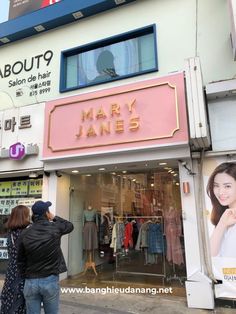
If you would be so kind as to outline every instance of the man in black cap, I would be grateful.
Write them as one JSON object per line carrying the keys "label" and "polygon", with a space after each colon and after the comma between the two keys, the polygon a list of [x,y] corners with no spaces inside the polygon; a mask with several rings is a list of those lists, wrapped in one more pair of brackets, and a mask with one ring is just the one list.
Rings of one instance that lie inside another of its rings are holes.
{"label": "man in black cap", "polygon": [[24,294],[26,302],[27,314],[41,314],[41,302],[43,302],[44,310],[46,314],[57,314],[59,307],[59,295],[60,291],[59,282],[59,274],[68,270],[67,269],[60,245],[62,235],[70,233],[73,229],[73,224],[70,222],[52,214],[49,210],[49,207],[53,204],[50,202],[37,201],[32,207],[33,217],[32,215],[33,224],[22,231],[19,242],[17,261],[20,272],[25,278]]}

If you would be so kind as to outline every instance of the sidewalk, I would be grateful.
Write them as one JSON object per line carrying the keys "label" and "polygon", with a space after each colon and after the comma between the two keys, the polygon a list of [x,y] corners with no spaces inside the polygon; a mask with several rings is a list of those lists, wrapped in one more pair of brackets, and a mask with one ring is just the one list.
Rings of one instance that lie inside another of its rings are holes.
{"label": "sidewalk", "polygon": [[[216,306],[216,310],[211,310],[191,309],[187,307],[186,297],[167,295],[127,294],[111,294],[109,293],[105,294],[61,293],[60,298],[60,309],[59,314],[143,314],[141,313],[150,314],[212,314],[210,313],[219,314],[235,314],[235,308],[230,308],[224,305],[222,306]],[[3,285],[3,280],[0,280],[0,293]],[[42,314],[45,312],[42,309]]]}
{"label": "sidewalk", "polygon": [[235,308],[218,307],[214,310],[188,309],[186,302],[186,298],[182,297],[160,295],[150,296],[152,295],[128,294],[108,294],[104,295],[98,294],[69,294],[61,294],[60,305],[60,314],[129,314],[143,314],[141,313],[150,314],[163,314],[161,313],[168,314],[207,314],[211,313],[222,314],[235,314]]}

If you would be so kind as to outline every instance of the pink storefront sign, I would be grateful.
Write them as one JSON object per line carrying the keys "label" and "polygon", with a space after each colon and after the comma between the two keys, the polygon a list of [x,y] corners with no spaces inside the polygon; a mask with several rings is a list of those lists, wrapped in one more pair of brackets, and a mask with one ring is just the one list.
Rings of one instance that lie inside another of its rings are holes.
{"label": "pink storefront sign", "polygon": [[188,138],[186,108],[185,96],[184,79],[183,72],[163,78],[155,79],[76,96],[70,97],[46,103],[45,122],[44,145],[43,158],[51,157],[103,152],[111,150],[117,150],[144,147],[182,144],[188,142]]}

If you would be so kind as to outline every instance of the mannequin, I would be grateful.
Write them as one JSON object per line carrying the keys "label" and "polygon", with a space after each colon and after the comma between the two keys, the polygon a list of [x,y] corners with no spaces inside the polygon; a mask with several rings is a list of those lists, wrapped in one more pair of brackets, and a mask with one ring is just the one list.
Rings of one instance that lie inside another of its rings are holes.
{"label": "mannequin", "polygon": [[98,230],[98,218],[95,208],[94,210],[90,204],[85,211],[84,209],[83,220],[83,229],[84,249],[86,250],[87,260],[84,272],[85,274],[88,268],[92,268],[93,269],[95,274],[97,275],[94,259],[94,250],[98,248],[98,238],[97,234]]}

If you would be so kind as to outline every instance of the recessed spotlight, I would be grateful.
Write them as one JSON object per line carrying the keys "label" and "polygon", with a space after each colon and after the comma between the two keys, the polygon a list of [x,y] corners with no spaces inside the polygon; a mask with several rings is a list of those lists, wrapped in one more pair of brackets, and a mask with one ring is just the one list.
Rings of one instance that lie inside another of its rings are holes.
{"label": "recessed spotlight", "polygon": [[38,177],[38,173],[36,172],[30,172],[29,174],[29,178],[37,178]]}
{"label": "recessed spotlight", "polygon": [[75,173],[79,173],[79,171],[77,170],[73,170],[70,172]]}
{"label": "recessed spotlight", "polygon": [[160,162],[159,164],[160,166],[167,165],[167,163],[165,162]]}
{"label": "recessed spotlight", "polygon": [[33,28],[38,32],[44,31],[45,29],[46,28],[42,25],[38,25]]}
{"label": "recessed spotlight", "polygon": [[178,182],[174,183],[178,186],[180,185]]}
{"label": "recessed spotlight", "polygon": [[0,38],[0,41],[3,43],[9,43],[10,41],[10,39],[6,37],[2,37],[4,38]]}
{"label": "recessed spotlight", "polygon": [[102,171],[106,170],[106,168],[100,168],[97,170]]}
{"label": "recessed spotlight", "polygon": [[84,16],[82,12],[80,11],[76,11],[78,12],[75,12],[72,14],[75,19],[79,19],[83,17]]}
{"label": "recessed spotlight", "polygon": [[154,187],[154,183],[151,183],[151,187]]}

